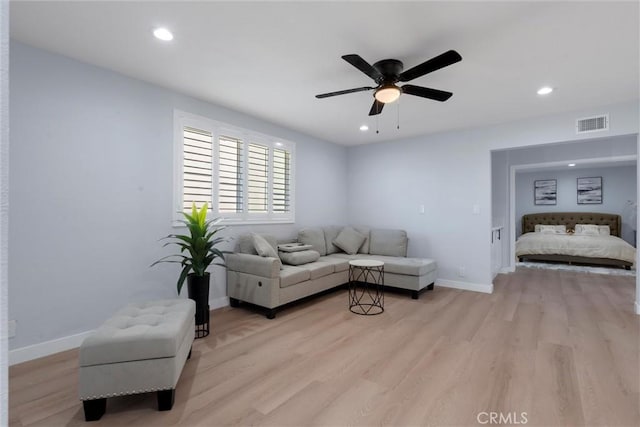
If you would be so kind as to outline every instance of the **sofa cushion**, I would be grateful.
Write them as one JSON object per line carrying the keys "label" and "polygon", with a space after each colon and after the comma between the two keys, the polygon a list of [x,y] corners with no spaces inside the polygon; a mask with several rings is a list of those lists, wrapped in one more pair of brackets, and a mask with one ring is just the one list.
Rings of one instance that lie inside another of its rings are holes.
{"label": "sofa cushion", "polygon": [[374,259],[384,262],[384,267],[385,273],[391,273],[415,276],[422,276],[427,274],[432,271],[437,269],[437,265],[435,261],[431,259],[421,258],[409,258],[373,255],[369,255],[364,259]]}
{"label": "sofa cushion", "polygon": [[334,253],[341,252],[341,248],[335,245],[333,242],[339,234],[344,227],[338,226],[330,226],[323,228],[325,238],[326,252],[327,255]]}
{"label": "sofa cushion", "polygon": [[[252,234],[245,234],[238,237],[238,251],[241,253],[257,255],[258,253],[255,248],[253,236]],[[277,252],[277,239],[273,236],[265,234],[259,234],[274,248]]]}
{"label": "sofa cushion", "polygon": [[332,264],[321,262],[312,262],[314,263],[305,264],[303,268],[307,269],[310,273],[310,279],[312,280],[329,275],[334,273],[334,267]]}
{"label": "sofa cushion", "polygon": [[370,228],[361,226],[355,226],[354,229],[365,236],[365,240],[361,246],[358,250],[358,253],[368,254],[370,250]]}
{"label": "sofa cushion", "polygon": [[283,266],[280,272],[280,287],[283,288],[294,285],[296,284],[310,279],[310,270],[300,267],[292,266]]}
{"label": "sofa cushion", "polygon": [[253,240],[255,248],[259,256],[266,257],[272,257],[277,258],[278,256],[277,252],[265,238],[255,233],[252,233]]}
{"label": "sofa cushion", "polygon": [[280,252],[279,255],[283,263],[296,266],[311,263],[317,261],[320,255],[317,251],[311,250],[302,250],[304,251],[292,252]]}
{"label": "sofa cushion", "polygon": [[306,228],[299,231],[298,236],[298,242],[307,245],[312,245],[314,250],[318,252],[322,256],[327,254],[326,248],[326,244],[324,235],[324,231],[320,228]]}
{"label": "sofa cushion", "polygon": [[346,254],[333,254],[329,256],[320,257],[317,261],[331,265],[336,273],[348,270],[349,266],[349,259],[340,257],[337,255],[344,255],[349,256]]}
{"label": "sofa cushion", "polygon": [[408,240],[406,231],[400,230],[372,229],[370,233],[370,248],[369,253],[373,255],[383,255],[405,257],[407,253],[407,248]]}
{"label": "sofa cushion", "polygon": [[338,235],[333,242],[337,247],[341,249],[348,254],[356,254],[364,242],[366,237],[352,228],[350,227],[345,227]]}

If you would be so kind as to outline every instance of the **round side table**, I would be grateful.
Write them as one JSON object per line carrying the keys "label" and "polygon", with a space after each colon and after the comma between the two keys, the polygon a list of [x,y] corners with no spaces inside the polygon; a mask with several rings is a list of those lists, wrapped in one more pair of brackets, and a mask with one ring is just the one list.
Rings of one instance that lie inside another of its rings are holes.
{"label": "round side table", "polygon": [[351,312],[361,315],[376,315],[384,312],[384,262],[375,260],[370,260],[360,259],[358,260],[353,260],[349,262],[349,308]]}

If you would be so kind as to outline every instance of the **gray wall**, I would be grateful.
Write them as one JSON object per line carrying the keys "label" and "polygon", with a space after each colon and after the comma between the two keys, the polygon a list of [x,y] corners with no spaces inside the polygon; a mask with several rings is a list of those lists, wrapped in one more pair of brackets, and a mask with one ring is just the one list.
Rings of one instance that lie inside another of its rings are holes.
{"label": "gray wall", "polygon": [[[594,168],[587,168],[521,173],[516,173],[516,228],[517,236],[521,235],[521,218],[523,214],[541,212],[594,212],[615,213],[623,216],[622,238],[633,244],[633,232],[636,224],[630,224],[630,217],[626,208],[628,201],[636,202],[636,166],[616,166],[618,167]],[[581,177],[598,177],[603,177],[603,203],[595,205],[577,205],[577,187],[576,178]],[[534,205],[533,194],[534,181],[542,179],[557,179],[557,205]]]}
{"label": "gray wall", "polygon": [[[13,349],[93,329],[118,308],[132,301],[174,297],[178,269],[175,265],[148,266],[155,260],[171,252],[162,248],[157,239],[177,230],[172,228],[173,114],[175,108],[297,142],[296,225],[256,226],[250,229],[269,232],[283,238],[294,236],[299,226],[346,223],[346,151],[344,147],[318,140],[227,109],[203,102],[105,70],[18,43],[11,43],[10,96],[11,149],[9,259],[9,318],[18,320],[17,335],[8,344]],[[213,268],[212,300],[225,299],[226,290],[224,270]],[[238,225],[228,230],[227,235],[233,236],[249,229]]]}
{"label": "gray wall", "polygon": [[8,425],[8,366],[7,340],[3,337],[7,337],[8,280],[8,196],[9,192],[8,181],[8,154],[9,150],[8,113],[9,98],[8,93],[9,51],[9,2],[0,1],[0,425]]}

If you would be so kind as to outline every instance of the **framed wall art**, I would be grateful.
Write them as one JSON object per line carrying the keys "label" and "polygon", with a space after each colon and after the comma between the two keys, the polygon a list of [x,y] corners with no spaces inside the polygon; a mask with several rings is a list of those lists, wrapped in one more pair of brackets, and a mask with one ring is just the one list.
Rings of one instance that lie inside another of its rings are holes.
{"label": "framed wall art", "polygon": [[534,205],[557,205],[557,182],[554,178],[549,180],[538,180],[534,181]]}
{"label": "framed wall art", "polygon": [[602,188],[602,177],[584,177],[580,178],[577,178],[577,204],[602,204],[603,197]]}

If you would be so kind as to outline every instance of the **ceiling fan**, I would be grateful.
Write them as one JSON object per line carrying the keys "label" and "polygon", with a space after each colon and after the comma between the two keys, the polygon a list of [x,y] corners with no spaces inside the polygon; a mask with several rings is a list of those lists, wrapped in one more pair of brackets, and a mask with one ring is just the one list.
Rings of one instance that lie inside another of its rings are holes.
{"label": "ceiling fan", "polygon": [[454,94],[445,91],[407,84],[398,87],[397,82],[407,82],[437,70],[453,64],[462,60],[461,55],[454,50],[450,50],[403,72],[403,63],[395,59],[387,59],[379,61],[371,65],[357,54],[342,55],[343,59],[361,71],[375,81],[376,87],[368,86],[332,92],[316,95],[316,98],[324,98],[351,93],[374,90],[374,102],[369,112],[369,116],[381,114],[384,104],[396,101],[402,93],[421,97],[443,102],[449,99]]}

